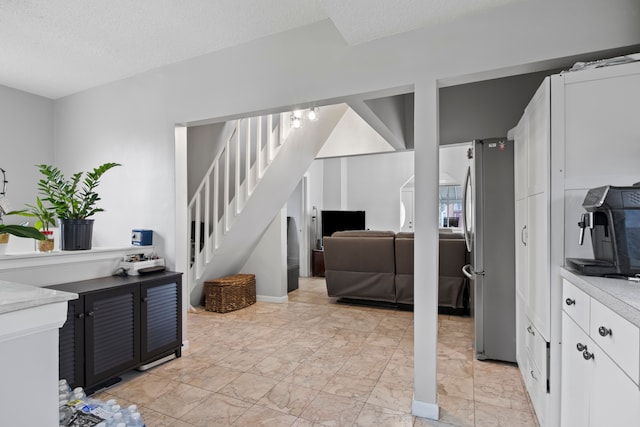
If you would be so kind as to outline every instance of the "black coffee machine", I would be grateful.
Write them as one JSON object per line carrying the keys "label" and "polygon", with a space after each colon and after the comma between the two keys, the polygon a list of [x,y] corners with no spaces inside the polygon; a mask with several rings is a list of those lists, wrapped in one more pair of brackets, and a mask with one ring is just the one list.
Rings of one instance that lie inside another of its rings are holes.
{"label": "black coffee machine", "polygon": [[640,182],[632,186],[624,187],[604,186],[589,190],[582,205],[587,212],[583,214],[578,225],[581,229],[580,234],[579,245],[583,244],[585,229],[590,229],[594,259],[566,258],[566,266],[581,274],[596,276],[634,276],[640,274]]}

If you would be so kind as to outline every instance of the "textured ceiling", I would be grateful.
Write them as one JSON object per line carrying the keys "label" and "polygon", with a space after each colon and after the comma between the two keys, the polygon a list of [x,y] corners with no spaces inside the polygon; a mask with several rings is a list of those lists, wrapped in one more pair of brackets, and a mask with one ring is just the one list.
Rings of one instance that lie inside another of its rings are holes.
{"label": "textured ceiling", "polygon": [[349,46],[454,19],[458,16],[520,0],[213,0],[0,0],[0,84],[55,99],[63,96],[169,64],[330,18]]}

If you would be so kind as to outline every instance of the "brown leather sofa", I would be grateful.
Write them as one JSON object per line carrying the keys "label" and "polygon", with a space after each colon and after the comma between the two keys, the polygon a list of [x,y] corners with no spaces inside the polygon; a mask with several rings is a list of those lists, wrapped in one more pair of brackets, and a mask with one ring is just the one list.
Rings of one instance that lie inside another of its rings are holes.
{"label": "brown leather sofa", "polygon": [[395,233],[388,231],[341,231],[323,239],[325,268],[325,275],[328,293],[329,297],[342,297],[396,303],[395,289],[395,251],[394,247]]}
{"label": "brown leather sofa", "polygon": [[[324,237],[324,255],[327,290],[330,297],[340,297],[403,304],[414,304],[414,233],[396,233],[389,231],[345,231],[335,233],[330,237]],[[467,262],[468,258],[464,240],[459,233],[441,233],[439,240],[440,259],[439,264],[439,306],[456,310],[468,308],[468,283],[461,269]]]}

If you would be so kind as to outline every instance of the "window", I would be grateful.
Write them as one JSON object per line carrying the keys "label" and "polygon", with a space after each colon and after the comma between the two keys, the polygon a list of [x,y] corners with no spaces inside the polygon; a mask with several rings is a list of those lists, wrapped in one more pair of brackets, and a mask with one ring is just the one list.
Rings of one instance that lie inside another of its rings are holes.
{"label": "window", "polygon": [[442,185],[439,189],[439,227],[443,228],[450,227],[458,228],[462,225],[460,218],[462,214],[462,186],[458,185]]}

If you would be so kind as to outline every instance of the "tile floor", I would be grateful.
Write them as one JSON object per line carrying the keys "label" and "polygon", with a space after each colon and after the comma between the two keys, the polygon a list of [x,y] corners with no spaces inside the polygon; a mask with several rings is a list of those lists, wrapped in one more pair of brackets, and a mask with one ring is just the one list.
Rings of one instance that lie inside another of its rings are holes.
{"label": "tile floor", "polygon": [[411,312],[339,304],[327,297],[323,278],[302,278],[299,290],[290,293],[288,304],[259,303],[235,312],[220,314],[200,310],[188,317],[190,347],[181,358],[144,372],[128,374],[121,383],[95,395],[100,399],[116,398],[121,405],[137,403],[148,427],[221,426],[473,426],[538,426],[517,368],[513,365],[477,361],[472,355],[472,321],[467,317],[439,315],[438,364],[438,388],[441,416],[438,422],[411,416],[413,369],[413,316]]}

